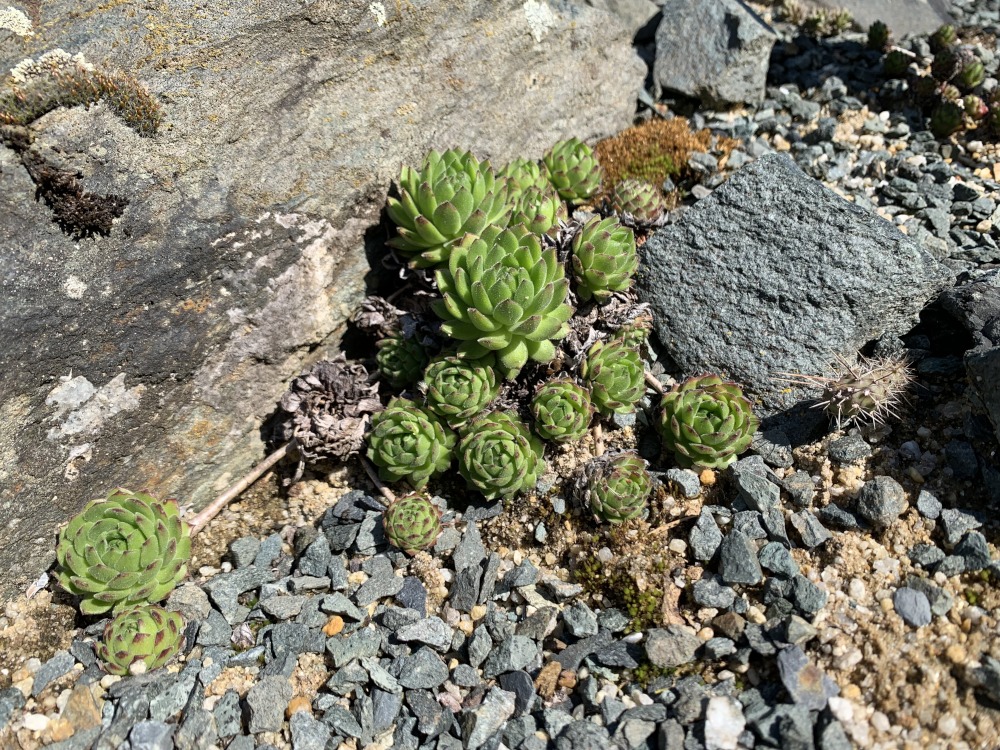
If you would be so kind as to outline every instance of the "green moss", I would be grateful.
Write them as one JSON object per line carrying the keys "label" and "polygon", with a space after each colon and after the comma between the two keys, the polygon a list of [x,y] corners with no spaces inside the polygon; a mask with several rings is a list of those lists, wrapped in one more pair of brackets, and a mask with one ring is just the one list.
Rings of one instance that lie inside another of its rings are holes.
{"label": "green moss", "polygon": [[[625,632],[630,633],[639,632],[663,623],[661,611],[663,596],[662,589],[650,588],[640,591],[634,579],[623,572],[616,572],[606,575],[604,566],[595,555],[590,555],[578,564],[573,574],[574,580],[583,586],[589,594],[601,594],[624,612],[630,620]],[[665,568],[665,562],[660,559],[653,563],[654,570],[661,573]]]}
{"label": "green moss", "polygon": [[627,162],[622,172],[622,178],[632,178],[641,180],[657,186],[662,184],[667,177],[677,177],[681,172],[669,154],[663,153],[654,153],[648,155],[644,155],[640,158],[635,158]]}
{"label": "green moss", "polygon": [[645,690],[652,682],[659,678],[672,676],[677,672],[677,668],[668,668],[658,667],[647,661],[645,661],[636,668],[631,673],[632,680]]}

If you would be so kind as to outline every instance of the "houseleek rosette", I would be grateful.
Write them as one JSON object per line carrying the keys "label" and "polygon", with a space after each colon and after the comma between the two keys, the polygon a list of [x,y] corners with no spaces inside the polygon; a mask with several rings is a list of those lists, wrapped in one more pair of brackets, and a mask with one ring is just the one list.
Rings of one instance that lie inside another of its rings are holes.
{"label": "houseleek rosette", "polygon": [[430,547],[435,543],[441,531],[441,510],[425,495],[414,493],[399,497],[390,504],[383,514],[383,527],[387,540],[394,546],[411,555]]}
{"label": "houseleek rosette", "polygon": [[496,375],[488,360],[465,360],[451,355],[432,362],[426,369],[423,382],[426,393],[427,407],[457,429],[478,413],[482,412],[497,395],[499,390]]}
{"label": "houseleek rosette", "polygon": [[577,490],[583,503],[600,519],[613,524],[617,524],[639,517],[643,512],[653,488],[653,480],[647,469],[647,463],[635,453],[622,453],[615,455],[605,455],[588,462],[577,485]]}
{"label": "houseleek rosette", "polygon": [[628,345],[620,339],[613,339],[607,342],[598,341],[591,346],[582,364],[582,372],[585,382],[590,386],[592,398],[599,411],[606,415],[614,413],[630,413],[645,393],[645,369],[641,358],[636,347]]}
{"label": "houseleek rosette", "polygon": [[489,499],[511,496],[534,486],[538,477],[545,469],[542,444],[514,414],[509,412],[495,412],[486,414],[472,421],[467,427],[458,446],[459,470],[468,483],[480,491]]}
{"label": "houseleek rosette", "polygon": [[589,391],[566,378],[551,380],[539,387],[532,400],[531,409],[535,420],[534,424],[535,430],[543,439],[559,442],[570,442],[579,439],[585,435],[589,427],[594,411]]}
{"label": "houseleek rosette", "polygon": [[119,613],[105,627],[102,643],[97,645],[95,650],[103,668],[108,672],[116,675],[139,674],[151,671],[165,665],[180,651],[184,644],[184,623],[180,614],[155,606],[138,606]]}
{"label": "houseleek rosette", "polygon": [[391,400],[385,410],[374,415],[371,421],[371,430],[367,438],[368,446],[367,457],[378,466],[380,478],[389,482],[405,480],[415,489],[421,489],[432,475],[445,471],[450,463],[457,436],[433,414],[409,399],[397,398]]}

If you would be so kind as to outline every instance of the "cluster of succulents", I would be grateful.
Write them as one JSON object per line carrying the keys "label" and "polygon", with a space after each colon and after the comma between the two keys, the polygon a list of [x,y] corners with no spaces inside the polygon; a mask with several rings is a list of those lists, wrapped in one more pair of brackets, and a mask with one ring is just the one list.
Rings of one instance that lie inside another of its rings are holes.
{"label": "cluster of succulents", "polygon": [[835,36],[849,30],[853,26],[854,20],[850,12],[842,8],[833,9],[819,8],[809,11],[797,0],[782,0],[778,8],[779,16],[787,22],[800,27],[802,32],[810,36],[819,38]]}
{"label": "cluster of succulents", "polygon": [[180,615],[153,605],[166,598],[186,574],[191,554],[190,530],[174,500],[160,501],[143,492],[135,492],[118,488],[105,497],[93,500],[61,530],[57,546],[58,581],[66,591],[80,597],[79,610],[86,615],[112,614],[113,618],[105,628],[103,642],[97,646],[97,654],[106,670],[113,674],[137,673],[157,668],[169,661],[183,646],[183,621]]}
{"label": "cluster of succulents", "polygon": [[974,46],[962,44],[956,29],[950,25],[942,25],[927,39],[933,56],[930,61],[918,59],[916,55],[891,45],[891,37],[885,23],[877,22],[869,28],[869,46],[885,53],[882,60],[883,73],[890,78],[907,79],[914,100],[928,119],[928,128],[940,139],[964,130],[977,129],[977,137],[984,135],[1000,138],[1000,93],[984,91],[983,85],[987,78],[986,69]]}

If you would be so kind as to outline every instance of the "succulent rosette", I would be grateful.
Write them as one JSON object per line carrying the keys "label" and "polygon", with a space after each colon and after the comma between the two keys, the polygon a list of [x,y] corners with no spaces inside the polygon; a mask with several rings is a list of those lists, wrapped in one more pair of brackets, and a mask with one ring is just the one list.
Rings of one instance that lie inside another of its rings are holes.
{"label": "succulent rosette", "polygon": [[470,152],[453,149],[442,153],[432,150],[425,158],[419,170],[404,165],[399,180],[399,198],[388,198],[387,213],[396,226],[398,235],[387,242],[416,267],[429,267],[447,262],[452,246],[468,233],[477,234],[491,224],[506,226],[511,212],[510,198],[507,180],[497,178],[488,160],[480,161]]}
{"label": "succulent rosette", "polygon": [[522,225],[532,233],[537,235],[546,234],[553,235],[558,231],[560,222],[568,220],[568,214],[565,203],[549,185],[542,189],[533,186],[526,189],[518,198],[510,221],[511,226]]}
{"label": "succulent rosette", "polygon": [[932,111],[929,123],[930,130],[937,138],[945,138],[963,128],[965,111],[963,103],[952,101],[942,101]]}
{"label": "succulent rosette", "polygon": [[61,530],[57,548],[59,584],[72,594],[82,597],[80,609],[83,614],[92,615],[115,612],[164,599],[186,574],[191,552],[190,532],[187,523],[180,516],[178,505],[172,500],[162,502],[147,494],[118,488],[104,498],[93,500]]}
{"label": "succulent rosette", "polygon": [[433,302],[433,309],[444,320],[441,329],[446,335],[461,342],[458,352],[460,357],[474,359],[495,353],[498,370],[508,379],[514,378],[529,359],[548,363],[555,355],[554,339],[564,338],[569,331],[567,323],[574,309],[565,302],[569,284],[554,248],[543,250],[538,238],[520,227],[505,230],[492,226],[479,237],[470,235],[452,250],[447,268],[436,271],[437,284],[443,299]]}
{"label": "succulent rosette", "polygon": [[378,466],[380,478],[389,482],[405,480],[415,489],[421,489],[432,475],[445,471],[450,464],[456,439],[455,434],[442,423],[437,416],[410,400],[402,398],[393,398],[383,411],[373,415],[371,422],[371,430],[368,435],[368,458]]}
{"label": "succulent rosette", "polygon": [[572,243],[572,267],[577,286],[577,293],[583,300],[595,299],[599,302],[606,302],[614,292],[620,292],[628,289],[638,268],[638,260],[634,235],[631,229],[621,225],[615,216],[607,218],[591,217],[574,237]]}
{"label": "succulent rosette", "polygon": [[394,546],[411,555],[430,547],[435,543],[442,529],[441,518],[441,511],[426,495],[413,493],[396,498],[383,513],[383,527],[387,540]]}
{"label": "succulent rosette", "polygon": [[607,342],[596,342],[590,348],[582,364],[582,374],[585,381],[590,387],[593,402],[602,414],[631,413],[645,392],[645,369],[636,347],[627,345],[620,339],[613,339]]}
{"label": "succulent rosette", "polygon": [[956,30],[953,25],[945,24],[938,28],[928,39],[931,51],[935,53],[955,43],[958,38]]}
{"label": "succulent rosette", "polygon": [[688,379],[663,396],[660,432],[665,446],[673,452],[678,463],[683,466],[717,469],[727,468],[738,456],[748,448],[759,425],[759,420],[753,413],[749,402],[737,384],[723,381],[719,376],[711,374]]}
{"label": "succulent rosette", "polygon": [[906,53],[900,50],[890,50],[885,56],[882,61],[883,72],[890,78],[902,78],[906,73],[912,60]]}
{"label": "succulent rosette", "polygon": [[666,204],[660,192],[659,188],[647,182],[632,178],[628,178],[616,184],[609,196],[609,203],[612,210],[619,215],[627,214],[642,222],[653,222],[660,218],[666,209]]}
{"label": "succulent rosette", "polygon": [[589,427],[594,411],[589,391],[567,378],[561,378],[544,383],[537,389],[531,403],[535,432],[544,439],[562,443],[578,440],[585,435]]}
{"label": "succulent rosette", "polygon": [[642,312],[631,321],[620,328],[614,333],[614,338],[619,339],[627,346],[637,348],[640,352],[644,350],[647,340],[652,329],[653,321],[652,315],[648,312]]}
{"label": "succulent rosette", "polygon": [[553,189],[547,176],[539,162],[518,158],[505,165],[498,173],[498,177],[509,179],[509,187],[513,195],[519,195],[531,188],[536,188],[543,191]]}
{"label": "succulent rosette", "polygon": [[470,419],[484,410],[497,396],[499,387],[494,369],[487,360],[467,360],[452,356],[447,356],[432,362],[426,369],[423,382],[425,387],[427,407],[456,429],[462,426]]}
{"label": "succulent rosette", "polygon": [[600,191],[603,171],[592,149],[575,137],[558,143],[542,157],[548,179],[563,199],[575,203],[579,203],[595,196]]}
{"label": "succulent rosette", "polygon": [[429,358],[423,345],[414,337],[405,337],[401,332],[377,341],[376,359],[381,375],[395,388],[404,388],[419,381]]}
{"label": "succulent rosette", "polygon": [[587,463],[577,485],[577,492],[584,506],[589,508],[597,518],[612,524],[618,524],[641,516],[653,488],[653,480],[647,469],[647,462],[634,453],[628,452],[615,455],[608,454],[592,460]]}
{"label": "succulent rosette", "polygon": [[105,671],[117,675],[140,674],[162,667],[175,657],[184,645],[184,623],[180,614],[155,605],[133,607],[117,614],[105,627],[102,642],[96,646],[96,653]]}
{"label": "succulent rosette", "polygon": [[467,427],[458,446],[459,471],[469,484],[479,490],[487,498],[508,497],[533,487],[544,470],[543,445],[512,412],[492,412],[484,415],[472,421]]}

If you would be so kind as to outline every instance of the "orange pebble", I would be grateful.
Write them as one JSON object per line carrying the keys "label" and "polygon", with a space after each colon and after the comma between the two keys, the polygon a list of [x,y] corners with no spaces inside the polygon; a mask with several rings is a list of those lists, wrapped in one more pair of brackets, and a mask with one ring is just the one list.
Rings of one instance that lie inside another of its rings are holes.
{"label": "orange pebble", "polygon": [[286,718],[290,718],[296,711],[306,711],[312,713],[311,702],[307,697],[299,695],[294,697],[290,702],[286,710]]}
{"label": "orange pebble", "polygon": [[716,473],[711,469],[705,469],[700,473],[699,477],[701,484],[705,486],[711,486],[715,484],[716,480]]}
{"label": "orange pebble", "polygon": [[325,635],[329,637],[335,636],[343,630],[344,624],[343,618],[337,615],[333,615],[327,622],[322,629]]}

